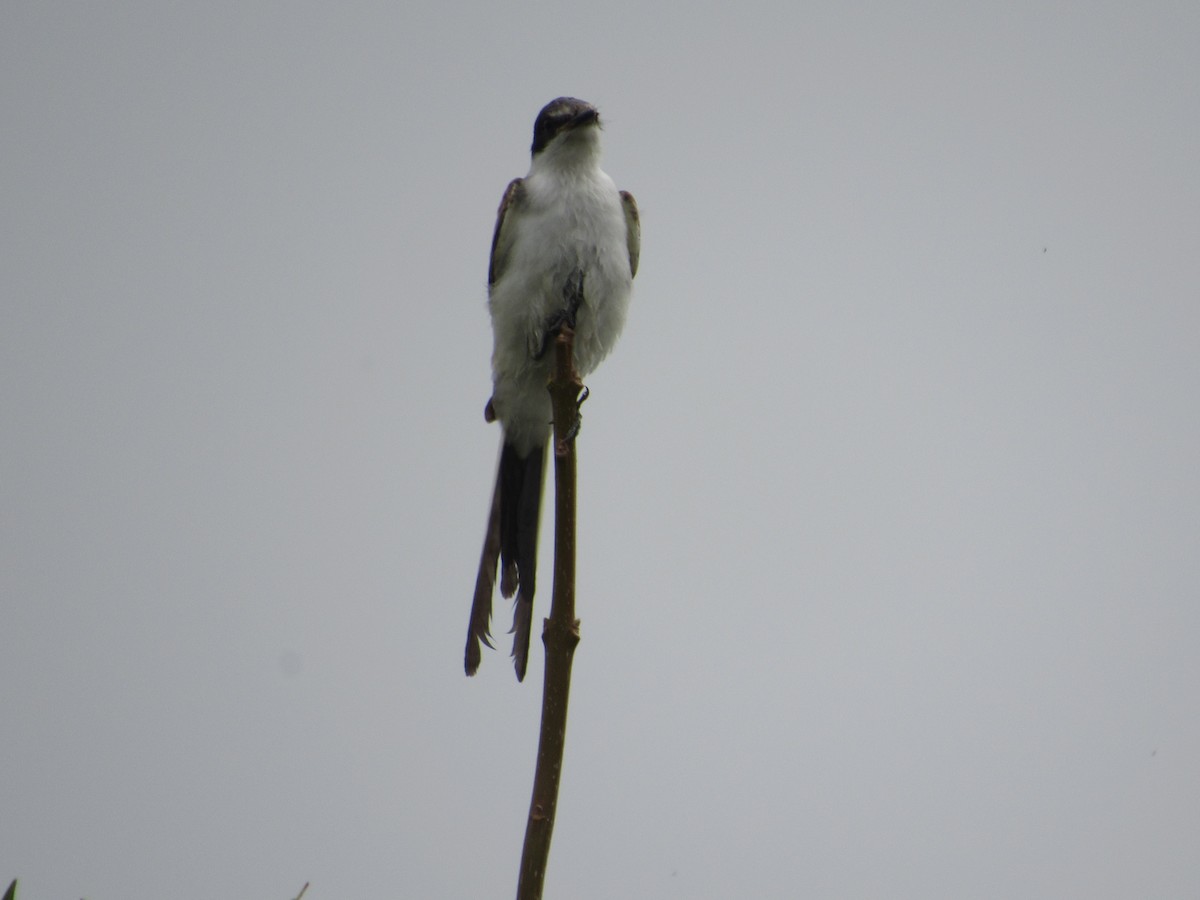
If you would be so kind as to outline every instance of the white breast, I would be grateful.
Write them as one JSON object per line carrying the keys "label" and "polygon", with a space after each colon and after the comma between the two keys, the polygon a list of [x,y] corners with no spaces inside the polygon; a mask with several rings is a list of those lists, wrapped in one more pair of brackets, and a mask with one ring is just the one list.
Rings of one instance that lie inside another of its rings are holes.
{"label": "white breast", "polygon": [[[582,376],[593,371],[615,344],[625,320],[632,284],[622,203],[613,181],[596,167],[586,171],[534,171],[523,182],[524,198],[503,277],[491,288],[490,301],[495,337],[493,365],[499,402],[514,389],[523,391],[533,382],[543,396],[549,356],[535,362],[530,353],[540,347],[547,322],[563,308],[562,288],[575,268],[584,272],[584,302],[576,321],[575,365]],[[498,407],[502,420],[509,417]]]}

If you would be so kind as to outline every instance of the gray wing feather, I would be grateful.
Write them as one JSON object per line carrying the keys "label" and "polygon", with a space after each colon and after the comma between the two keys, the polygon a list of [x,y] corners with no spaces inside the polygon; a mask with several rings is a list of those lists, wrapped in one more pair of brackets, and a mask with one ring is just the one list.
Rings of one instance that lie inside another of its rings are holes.
{"label": "gray wing feather", "polygon": [[632,194],[627,191],[621,191],[620,193],[627,229],[627,245],[630,263],[631,275],[636,276],[639,262],[641,237],[640,230],[640,219],[636,202]]}
{"label": "gray wing feather", "polygon": [[488,284],[493,286],[502,275],[506,265],[512,239],[511,234],[504,229],[506,216],[511,207],[521,202],[523,195],[523,179],[518,178],[511,180],[504,193],[497,214],[489,263]]}

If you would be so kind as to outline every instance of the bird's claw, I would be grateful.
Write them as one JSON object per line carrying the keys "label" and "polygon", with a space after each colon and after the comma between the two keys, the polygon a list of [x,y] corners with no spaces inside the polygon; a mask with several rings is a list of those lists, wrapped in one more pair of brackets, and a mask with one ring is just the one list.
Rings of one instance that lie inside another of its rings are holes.
{"label": "bird's claw", "polygon": [[568,443],[573,442],[580,432],[582,425],[582,417],[580,412],[580,408],[590,395],[590,389],[585,385],[583,385],[579,396],[576,402],[576,412],[575,419],[564,437],[564,441]]}

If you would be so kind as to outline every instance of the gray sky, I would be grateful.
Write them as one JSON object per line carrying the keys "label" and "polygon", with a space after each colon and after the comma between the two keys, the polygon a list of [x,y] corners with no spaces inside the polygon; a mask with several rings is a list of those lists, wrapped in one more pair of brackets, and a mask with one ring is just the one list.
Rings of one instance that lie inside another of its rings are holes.
{"label": "gray sky", "polygon": [[[1200,467],[1200,88],[1200,7],[1195,4],[812,5],[456,4],[9,3],[0,9],[0,635],[0,879],[22,877],[22,899],[291,898],[310,880],[309,897],[512,897],[531,782],[543,661],[539,644],[520,687],[504,651],[487,655],[478,678],[464,678],[460,658],[499,434],[481,418],[490,383],[484,285],[494,211],[507,180],[526,171],[532,120],[543,102],[565,93],[595,101],[605,114],[606,168],[641,204],[644,252],[626,335],[595,376],[580,445],[579,647],[548,898],[1187,898],[1200,891]],[[550,528],[545,527],[541,608],[548,609]]]}

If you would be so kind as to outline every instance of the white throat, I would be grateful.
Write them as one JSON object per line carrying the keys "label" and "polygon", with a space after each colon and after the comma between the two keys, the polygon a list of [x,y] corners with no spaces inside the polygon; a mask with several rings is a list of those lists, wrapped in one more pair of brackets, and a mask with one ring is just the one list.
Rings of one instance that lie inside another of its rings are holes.
{"label": "white throat", "polygon": [[530,174],[541,170],[587,170],[599,168],[601,149],[598,130],[593,124],[568,131],[555,137],[543,150],[532,158]]}

